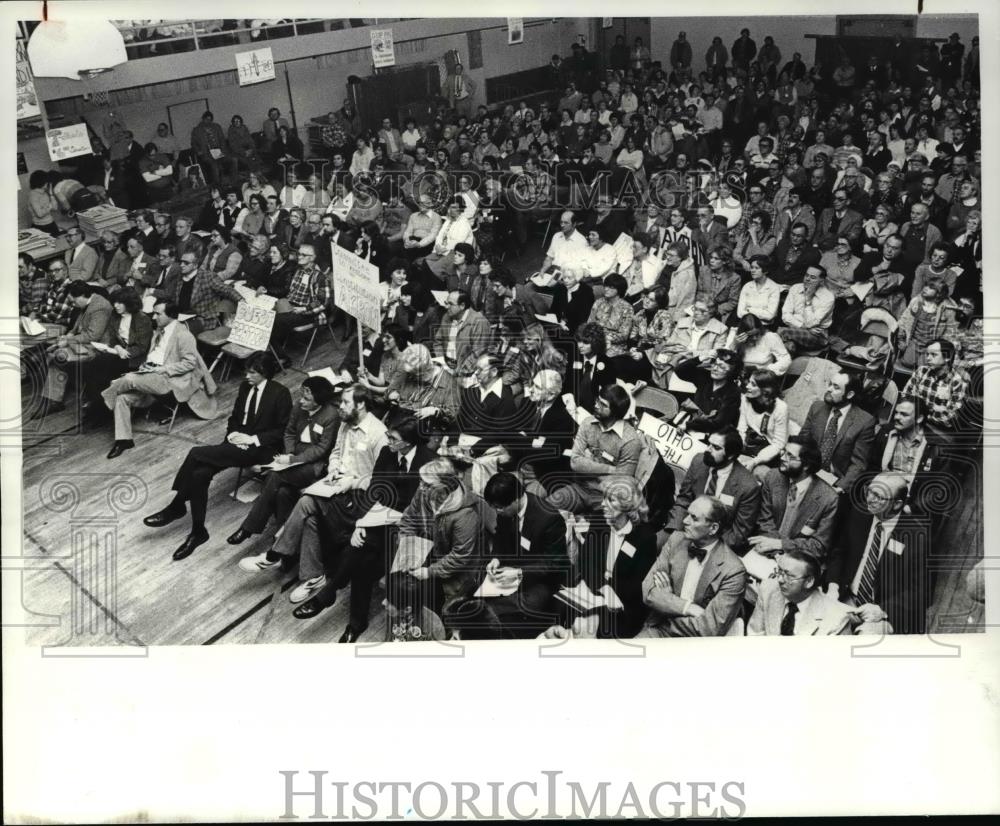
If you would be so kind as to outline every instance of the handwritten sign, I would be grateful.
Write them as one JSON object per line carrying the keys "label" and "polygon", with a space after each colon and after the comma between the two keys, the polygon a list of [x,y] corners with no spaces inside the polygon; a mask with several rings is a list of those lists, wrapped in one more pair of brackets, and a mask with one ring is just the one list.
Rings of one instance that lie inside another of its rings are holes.
{"label": "handwritten sign", "polygon": [[235,319],[232,324],[228,341],[255,351],[267,351],[276,313],[272,310],[241,300],[237,306]]}
{"label": "handwritten sign", "polygon": [[379,272],[378,268],[351,252],[331,242],[332,256],[332,269],[335,305],[367,327],[376,332],[381,332],[381,292],[379,286]]}
{"label": "handwritten sign", "polygon": [[381,68],[395,65],[395,58],[393,36],[391,29],[372,29],[370,33],[372,55],[375,68]]}
{"label": "handwritten sign", "polygon": [[508,45],[519,44],[523,42],[524,30],[523,18],[507,18],[508,28]]}
{"label": "handwritten sign", "polygon": [[40,115],[40,110],[35,89],[33,74],[27,56],[25,42],[19,38],[16,42],[16,93],[17,113],[16,117],[18,121]]}
{"label": "handwritten sign", "polygon": [[93,153],[86,124],[81,123],[68,126],[46,130],[46,136],[50,158],[54,162]]}
{"label": "handwritten sign", "polygon": [[692,461],[705,452],[707,446],[704,442],[664,421],[658,419],[644,412],[639,421],[638,429],[647,434],[653,439],[664,461],[681,468],[688,469]]}
{"label": "handwritten sign", "polygon": [[236,54],[237,71],[240,86],[250,85],[275,79],[275,66],[270,46],[260,49]]}

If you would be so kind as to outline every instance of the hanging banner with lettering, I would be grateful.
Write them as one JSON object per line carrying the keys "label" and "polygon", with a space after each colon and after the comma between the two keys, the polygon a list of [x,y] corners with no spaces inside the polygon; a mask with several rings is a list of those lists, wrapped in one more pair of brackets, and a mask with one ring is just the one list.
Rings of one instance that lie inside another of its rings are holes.
{"label": "hanging banner with lettering", "polygon": [[508,44],[512,45],[523,43],[524,31],[523,18],[507,18],[508,28]]}
{"label": "hanging banner with lettering", "polygon": [[16,91],[17,113],[16,117],[18,121],[29,118],[40,116],[40,108],[38,104],[33,75],[27,55],[25,41],[19,38],[16,41]]}
{"label": "hanging banner with lettering", "polygon": [[381,68],[395,65],[395,58],[393,36],[391,29],[372,29],[370,33],[372,55],[375,68]]}
{"label": "hanging banner with lettering", "polygon": [[381,332],[381,292],[379,286],[379,272],[378,268],[351,252],[335,244],[331,244],[332,256],[332,269],[335,305],[364,325],[376,332]]}
{"label": "hanging banner with lettering", "polygon": [[270,46],[247,52],[239,53],[235,55],[240,86],[250,85],[275,79],[275,66]]}
{"label": "hanging banner with lettering", "polygon": [[228,343],[237,344],[253,351],[267,351],[275,317],[275,311],[256,304],[252,304],[244,300],[239,302],[236,309],[236,315],[231,327]]}
{"label": "hanging banner with lettering", "polygon": [[644,412],[639,421],[638,429],[652,437],[664,461],[687,470],[693,461],[706,450],[706,443],[693,435],[677,428],[670,424],[654,417]]}
{"label": "hanging banner with lettering", "polygon": [[50,129],[45,133],[50,157],[53,163],[82,155],[92,154],[92,148],[86,123],[81,123],[69,126]]}

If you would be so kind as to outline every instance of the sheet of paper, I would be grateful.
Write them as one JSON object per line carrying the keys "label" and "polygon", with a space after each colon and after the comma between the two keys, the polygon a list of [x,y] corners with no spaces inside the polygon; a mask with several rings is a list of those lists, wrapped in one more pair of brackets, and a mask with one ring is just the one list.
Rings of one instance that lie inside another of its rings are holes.
{"label": "sheet of paper", "polygon": [[604,599],[609,610],[616,611],[623,610],[624,606],[613,589],[610,584],[605,584],[599,592]]}
{"label": "sheet of paper", "polygon": [[559,324],[559,318],[554,314],[548,313],[550,314],[539,314],[535,316],[537,320],[556,325]]}
{"label": "sheet of paper", "polygon": [[837,485],[838,478],[832,473],[821,469],[816,472],[817,477],[831,486]]}
{"label": "sheet of paper", "polygon": [[335,493],[333,485],[321,480],[314,483],[303,490],[301,494],[316,496],[322,498],[331,498]]}
{"label": "sheet of paper", "polygon": [[550,272],[538,272],[530,277],[530,281],[540,287],[549,287],[555,282],[555,274]]}
{"label": "sheet of paper", "polygon": [[447,305],[448,291],[431,290],[431,292],[437,303],[443,307]]}
{"label": "sheet of paper", "polygon": [[497,583],[488,575],[487,575],[473,596],[477,598],[499,597],[512,595],[517,592],[519,585],[515,584],[511,586],[503,586]]}
{"label": "sheet of paper", "polygon": [[21,316],[21,324],[22,328],[27,335],[32,336],[42,335],[46,332],[46,328],[39,322],[26,316]]}
{"label": "sheet of paper", "polygon": [[475,436],[467,434],[460,434],[458,438],[458,447],[471,447],[477,444],[481,439]]}
{"label": "sheet of paper", "polygon": [[873,288],[874,284],[870,281],[868,282],[856,282],[849,287],[850,290],[858,299],[863,301],[865,298]]}
{"label": "sheet of paper", "polygon": [[362,528],[373,527],[379,527],[398,524],[402,517],[402,512],[389,508],[380,506],[376,506],[369,510],[366,514],[356,521],[355,525]]}
{"label": "sheet of paper", "polygon": [[776,569],[777,565],[775,559],[767,557],[754,550],[749,550],[742,558],[743,563],[750,575],[759,580],[764,580],[770,577]]}
{"label": "sheet of paper", "polygon": [[350,383],[350,379],[342,375],[337,373],[330,367],[326,367],[318,370],[309,371],[308,375],[311,377],[319,377],[326,378],[332,385]]}
{"label": "sheet of paper", "polygon": [[274,462],[262,465],[261,468],[276,471],[281,471],[304,464],[303,462],[278,463]]}
{"label": "sheet of paper", "polygon": [[564,587],[554,594],[559,599],[573,606],[583,610],[592,610],[605,606],[605,598],[601,595],[593,593],[582,579],[572,588]]}
{"label": "sheet of paper", "polygon": [[186,322],[186,321],[196,317],[196,314],[188,314],[180,313],[178,316],[178,320],[182,322]]}
{"label": "sheet of paper", "polygon": [[694,394],[697,390],[694,384],[678,378],[672,370],[668,380],[667,390],[671,392]]}

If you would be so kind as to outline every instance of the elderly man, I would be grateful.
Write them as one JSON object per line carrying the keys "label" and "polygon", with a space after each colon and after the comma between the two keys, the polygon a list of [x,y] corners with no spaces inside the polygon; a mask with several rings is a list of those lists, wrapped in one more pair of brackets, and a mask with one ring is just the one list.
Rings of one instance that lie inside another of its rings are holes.
{"label": "elderly man", "polygon": [[92,281],[98,262],[98,254],[85,242],[82,230],[78,227],[71,227],[64,232],[68,247],[64,257],[68,268],[68,276],[71,281]]}
{"label": "elderly man", "polygon": [[74,282],[68,278],[68,265],[58,259],[51,262],[49,266],[46,291],[39,303],[36,311],[30,315],[38,320],[46,323],[55,324],[65,328],[70,326],[76,307],[68,290]]}
{"label": "elderly man", "polygon": [[187,321],[188,326],[192,333],[196,335],[203,331],[214,329],[220,324],[217,306],[220,299],[228,299],[238,304],[243,298],[234,288],[224,283],[216,272],[198,268],[199,257],[194,251],[189,249],[183,253],[180,259],[180,276],[175,285],[175,292],[169,299],[178,305],[180,313],[197,316]]}
{"label": "elderly man", "polygon": [[435,356],[441,359],[460,376],[470,375],[474,371],[476,360],[488,350],[491,334],[489,321],[480,313],[472,308],[469,294],[460,290],[449,292],[446,302],[444,319],[435,332],[434,347]]}
{"label": "elderly man", "polygon": [[125,285],[126,279],[125,274],[131,262],[127,255],[120,247],[118,234],[111,231],[104,231],[101,235],[101,250],[98,256],[98,262],[96,266],[90,283],[106,291]]}
{"label": "elderly man", "polygon": [[833,191],[833,206],[823,210],[816,227],[813,243],[823,251],[833,250],[838,237],[846,237],[850,240],[853,247],[858,247],[862,233],[864,220],[862,215],[848,206],[849,197],[847,191],[843,188]]}
{"label": "elderly man", "polygon": [[298,267],[291,280],[287,296],[290,311],[276,314],[272,330],[271,343],[281,347],[292,330],[297,326],[313,322],[321,323],[328,305],[331,301],[329,280],[316,264],[316,251],[311,245],[303,244],[298,251]]}
{"label": "elderly man", "polygon": [[643,600],[651,611],[638,637],[725,636],[739,614],[747,583],[747,574],[743,564],[721,538],[729,519],[729,510],[717,497],[699,496],[688,507],[683,520],[683,530],[672,535],[644,579],[642,586]]}
{"label": "elderly man", "polygon": [[560,230],[553,236],[541,267],[543,272],[554,266],[560,269],[579,267],[583,266],[587,258],[586,252],[588,248],[588,241],[576,228],[576,217],[572,211],[564,211],[560,217]]}
{"label": "elderly man", "polygon": [[923,352],[924,363],[914,371],[903,390],[902,395],[915,397],[923,406],[928,424],[938,431],[949,432],[958,425],[960,413],[964,405],[968,389],[968,382],[964,371],[955,368],[955,343],[946,339],[934,339],[927,344]]}
{"label": "elderly man", "polygon": [[92,346],[94,342],[103,342],[112,312],[111,306],[107,299],[95,292],[95,288],[84,281],[75,281],[68,287],[68,295],[79,312],[77,319],[67,334],[61,336],[47,348],[48,366],[42,397],[42,403],[31,418],[39,418],[64,410],[63,400],[68,379],[68,372],[74,364],[94,359],[95,352]]}
{"label": "elderly man", "polygon": [[791,286],[782,310],[782,319],[784,326],[779,327],[778,333],[792,356],[800,349],[808,350],[825,347],[829,340],[829,329],[832,324],[835,296],[825,285],[826,270],[818,264],[806,267],[804,282]]}
{"label": "elderly man", "polygon": [[910,210],[910,220],[902,225],[899,234],[903,242],[901,257],[912,269],[930,260],[931,249],[942,241],[941,231],[930,222],[930,211],[926,204],[919,202],[911,205]]}

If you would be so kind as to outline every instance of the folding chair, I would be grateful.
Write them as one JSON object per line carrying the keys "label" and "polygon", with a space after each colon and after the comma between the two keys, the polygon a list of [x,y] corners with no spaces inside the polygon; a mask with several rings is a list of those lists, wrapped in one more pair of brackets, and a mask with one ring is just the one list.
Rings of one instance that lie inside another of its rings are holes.
{"label": "folding chair", "polygon": [[643,408],[657,413],[666,420],[671,420],[676,416],[680,409],[675,397],[667,391],[646,386],[633,396],[636,409]]}
{"label": "folding chair", "polygon": [[[248,481],[253,480],[262,482],[265,477],[264,471],[254,472],[252,468],[239,467],[237,471],[235,487],[230,495],[232,499],[237,499],[239,488]],[[245,472],[247,475],[247,479],[243,479]]]}
{"label": "folding chair", "polygon": [[153,403],[146,409],[146,419],[149,420],[158,403],[160,403],[170,411],[170,416],[167,430],[167,434],[171,433],[179,410],[183,403],[176,400],[172,394],[168,394],[161,396],[156,396]]}
{"label": "folding chair", "polygon": [[325,326],[330,333],[331,339],[335,341],[335,334],[333,328],[333,322],[329,315],[324,322],[317,320],[297,326],[293,328],[290,335],[300,334],[311,332],[303,357],[300,363],[300,367],[304,367],[308,359],[317,335],[320,329]]}

